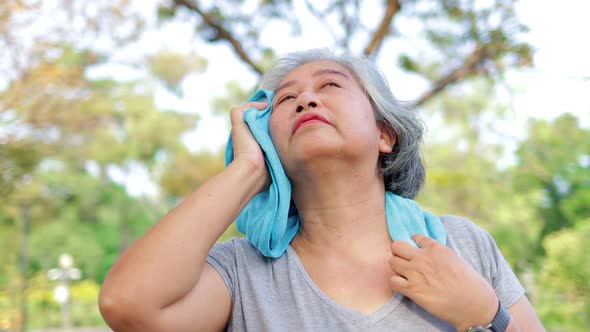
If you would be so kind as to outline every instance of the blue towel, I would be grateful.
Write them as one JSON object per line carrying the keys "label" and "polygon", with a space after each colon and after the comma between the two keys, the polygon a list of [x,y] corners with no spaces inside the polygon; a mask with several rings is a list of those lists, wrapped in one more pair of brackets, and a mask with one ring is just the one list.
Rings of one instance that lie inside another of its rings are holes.
{"label": "blue towel", "polygon": [[[267,100],[268,106],[263,110],[252,108],[245,111],[244,118],[253,135],[261,147],[270,176],[270,185],[268,189],[254,196],[237,217],[237,228],[264,256],[276,258],[282,255],[296,234],[299,228],[299,216],[296,208],[291,198],[291,185],[272,142],[268,128],[274,94],[272,91],[258,90],[248,101],[260,101]],[[388,191],[386,192],[385,207],[388,230],[393,240],[404,240],[417,246],[410,236],[420,234],[433,238],[442,244],[446,244],[446,233],[440,221],[439,217],[422,209],[414,200],[404,198]],[[234,159],[232,138],[230,134],[225,154],[225,162],[226,166]]]}

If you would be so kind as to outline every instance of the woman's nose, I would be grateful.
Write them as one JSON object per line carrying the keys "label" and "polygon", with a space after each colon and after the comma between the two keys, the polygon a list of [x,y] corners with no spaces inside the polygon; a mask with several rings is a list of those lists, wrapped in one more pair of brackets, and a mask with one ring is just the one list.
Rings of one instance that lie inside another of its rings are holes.
{"label": "woman's nose", "polygon": [[296,111],[297,113],[301,112],[310,108],[317,108],[319,104],[319,101],[317,97],[314,93],[308,92],[302,92],[304,93],[300,93],[297,99],[297,106]]}

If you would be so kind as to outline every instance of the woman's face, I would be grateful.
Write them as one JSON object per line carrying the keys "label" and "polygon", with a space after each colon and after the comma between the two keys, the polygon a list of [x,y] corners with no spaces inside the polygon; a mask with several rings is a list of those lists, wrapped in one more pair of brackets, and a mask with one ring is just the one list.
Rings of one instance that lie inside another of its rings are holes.
{"label": "woman's face", "polygon": [[275,92],[269,126],[271,137],[287,173],[291,176],[302,164],[328,159],[350,161],[362,161],[376,164],[379,153],[390,153],[391,136],[376,123],[373,109],[369,100],[357,80],[346,67],[330,61],[320,61],[305,64],[293,70],[286,75]]}

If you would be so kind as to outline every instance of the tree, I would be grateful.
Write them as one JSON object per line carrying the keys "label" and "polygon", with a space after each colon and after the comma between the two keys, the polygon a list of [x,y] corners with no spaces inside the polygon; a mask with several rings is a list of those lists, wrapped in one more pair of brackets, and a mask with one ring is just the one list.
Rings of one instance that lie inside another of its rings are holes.
{"label": "tree", "polygon": [[[46,2],[3,2],[1,12],[4,18],[0,24],[0,42],[3,46],[3,64],[0,70],[8,80],[0,88],[0,182],[3,199],[0,203],[0,227],[6,237],[0,257],[2,273],[0,299],[3,308],[6,300],[10,307],[20,307],[19,319],[7,317],[23,330],[27,328],[29,315],[28,293],[33,292],[29,279],[45,272],[55,261],[61,250],[73,252],[86,277],[100,282],[119,253],[123,250],[157,218],[152,214],[160,205],[131,196],[112,176],[113,171],[125,175],[139,168],[154,173],[158,172],[163,156],[186,150],[179,137],[195,124],[196,116],[172,111],[161,112],[154,104],[154,88],[161,82],[170,89],[175,89],[185,76],[203,69],[202,58],[178,55],[171,52],[156,54],[145,62],[145,80],[122,83],[108,79],[93,79],[87,75],[88,70],[109,60],[109,55],[86,43],[112,33],[108,40],[119,47],[135,37],[139,24],[126,1],[104,4],[88,2],[61,2],[52,7]],[[45,34],[23,34],[31,39],[17,37],[26,32],[32,21],[41,21],[48,15],[66,18],[64,25],[58,20],[47,22]],[[68,23],[81,19],[84,27],[77,31]],[[167,71],[162,59],[179,60],[169,65],[176,71]],[[110,25],[118,22],[129,30],[122,32]],[[20,293],[3,291],[18,288]]]}
{"label": "tree", "polygon": [[590,303],[587,296],[590,285],[587,277],[590,266],[583,247],[589,235],[590,217],[588,202],[590,195],[590,146],[587,139],[590,130],[581,126],[579,120],[571,114],[565,113],[552,121],[540,120],[532,120],[529,124],[528,137],[520,143],[517,152],[517,163],[510,171],[514,178],[514,197],[536,193],[529,205],[534,208],[534,217],[529,224],[533,229],[528,258],[533,264],[534,278],[532,284],[536,295],[534,299],[540,315],[548,328],[580,331],[584,330],[590,320]]}
{"label": "tree", "polygon": [[[528,29],[517,20],[512,1],[496,0],[485,6],[471,2],[451,1],[405,1],[391,0],[383,1],[379,11],[384,16],[375,24],[374,17],[365,16],[367,2],[331,0],[320,6],[305,0],[306,10],[324,24],[333,37],[335,47],[348,50],[357,49],[360,41],[364,55],[375,57],[387,42],[405,39],[410,34],[399,21],[418,26],[414,31],[419,31],[411,53],[399,53],[397,61],[402,69],[417,74],[428,82],[429,86],[416,101],[415,105],[422,105],[450,86],[476,76],[483,76],[493,79],[500,79],[506,68],[530,65],[532,60],[531,46],[519,40],[519,36]],[[228,44],[238,59],[260,76],[269,60],[274,54],[271,43],[262,40],[261,35],[265,28],[280,21],[288,23],[294,35],[300,34],[304,26],[297,14],[296,3],[292,1],[261,1],[254,8],[245,1],[216,2],[207,7],[197,0],[174,0],[160,6],[160,16],[164,19],[187,19],[197,18],[195,26],[199,38],[212,43],[223,42]],[[427,52],[428,56],[420,55]]]}
{"label": "tree", "polygon": [[590,292],[590,280],[588,276],[590,272],[590,260],[585,250],[586,243],[590,235],[590,218],[579,220],[573,228],[560,230],[549,235],[545,238],[544,243],[546,258],[539,274],[538,283],[540,298],[538,302],[539,312],[544,319],[547,328],[558,330],[577,331],[584,331],[590,322],[590,300],[588,296]]}
{"label": "tree", "polygon": [[[535,235],[540,227],[535,221],[536,216],[535,203],[539,196],[538,191],[530,190],[516,195],[513,184],[517,175],[509,168],[504,168],[497,162],[507,154],[501,142],[507,138],[495,133],[493,127],[498,121],[505,123],[509,121],[510,115],[505,105],[495,97],[494,85],[488,79],[474,79],[469,86],[460,90],[450,89],[440,93],[438,97],[423,108],[426,114],[428,133],[423,153],[426,167],[426,183],[418,198],[421,203],[439,214],[455,214],[467,217],[490,232],[517,274],[530,270],[531,249],[537,241]],[[441,111],[446,117],[436,117]]]}
{"label": "tree", "polygon": [[587,199],[590,195],[590,163],[587,158],[590,154],[590,143],[587,138],[590,130],[581,127],[579,120],[574,116],[567,113],[557,118],[553,123],[542,120],[531,121],[528,138],[521,143],[517,151],[518,162],[515,171],[517,175],[517,184],[521,191],[530,191],[533,187],[543,193],[535,204],[542,222],[536,243],[537,255],[543,255],[543,241],[551,233],[576,226],[578,223],[587,221],[590,216]]}

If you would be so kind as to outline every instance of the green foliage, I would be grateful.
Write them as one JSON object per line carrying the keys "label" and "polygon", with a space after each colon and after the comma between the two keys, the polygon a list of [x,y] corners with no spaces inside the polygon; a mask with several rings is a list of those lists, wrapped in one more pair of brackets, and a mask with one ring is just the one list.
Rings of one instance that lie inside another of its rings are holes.
{"label": "green foliage", "polygon": [[182,81],[185,77],[193,72],[197,73],[205,71],[207,64],[207,59],[201,56],[194,54],[184,55],[168,51],[163,51],[148,58],[148,64],[151,71],[155,76],[163,81],[170,90],[175,91],[180,91],[179,86]]}
{"label": "green foliage", "polygon": [[100,261],[104,254],[103,249],[95,238],[94,235],[93,227],[89,227],[85,224],[75,224],[55,221],[35,227],[31,235],[30,240],[32,245],[30,254],[34,259],[31,266],[34,270],[41,271],[46,271],[56,266],[60,253],[69,253],[74,255],[77,265],[84,273],[85,278],[94,278],[98,272],[96,262]]}
{"label": "green foliage", "polygon": [[542,226],[538,236],[537,246],[539,255],[543,254],[542,242],[546,236],[562,229],[572,227],[580,220],[585,220],[590,217],[590,211],[586,200],[590,195],[590,164],[584,161],[590,154],[590,142],[587,138],[590,134],[590,130],[581,127],[577,118],[570,114],[564,114],[551,123],[541,120],[532,121],[530,127],[530,135],[520,146],[517,152],[518,164],[515,171],[517,175],[516,184],[520,191],[528,191],[532,188],[542,189],[543,194],[536,203],[542,222]]}
{"label": "green foliage", "polygon": [[241,86],[240,82],[236,80],[232,80],[225,84],[227,92],[226,96],[220,97],[215,97],[210,101],[211,107],[215,113],[220,114],[226,114],[229,116],[232,107],[243,104],[250,96],[254,91]]}
{"label": "green foliage", "polygon": [[[418,1],[402,5],[402,9],[411,20],[415,20],[427,41],[426,51],[404,54],[400,60],[404,69],[419,73],[430,81],[436,81],[451,68],[461,68],[460,61],[476,55],[475,62],[468,66],[462,67],[465,77],[486,77],[496,80],[500,79],[506,68],[517,66],[530,66],[532,62],[532,48],[529,44],[522,42],[519,37],[528,31],[526,26],[520,23],[515,15],[514,2],[506,0],[500,0],[476,4],[470,1],[443,1],[434,2]],[[486,57],[491,57],[492,61],[484,61]],[[479,46],[481,53],[476,51]]]}
{"label": "green foliage", "polygon": [[218,242],[223,242],[228,240],[234,237],[243,237],[244,235],[237,230],[236,224],[234,221],[222,235],[219,239]]}
{"label": "green foliage", "polygon": [[400,67],[409,72],[418,72],[419,68],[419,66],[411,57],[406,54],[404,54],[399,57],[399,63]]}
{"label": "green foliage", "polygon": [[[56,301],[54,297],[54,289],[57,284],[47,279],[46,275],[41,273],[30,278],[30,286],[28,290],[29,308],[29,327],[34,328],[61,327],[63,323],[61,307]],[[100,287],[96,282],[89,280],[83,280],[78,282],[73,282],[70,286],[70,317],[74,326],[106,326],[99,313],[97,300]],[[0,328],[10,327],[7,322],[18,320],[18,312],[15,310],[17,303],[8,303],[13,301],[7,295],[7,293],[0,293],[0,324]]]}
{"label": "green foliage", "polygon": [[224,165],[223,153],[212,154],[208,153],[192,154],[187,151],[179,151],[169,160],[163,173],[160,179],[160,183],[163,189],[170,195],[176,197],[183,197],[191,193],[196,188],[205,182],[209,178],[218,173],[223,169]]}
{"label": "green foliage", "polygon": [[31,172],[40,161],[42,153],[39,149],[39,147],[30,140],[18,140],[13,138],[6,144],[0,144],[0,169],[2,169],[2,175],[0,178],[0,195],[8,195],[13,189],[15,183],[25,175]]}
{"label": "green foliage", "polygon": [[541,290],[538,309],[540,314],[543,318],[547,328],[551,329],[573,331],[585,331],[590,323],[590,277],[590,258],[587,254],[586,249],[587,243],[590,238],[590,218],[583,220],[574,228],[560,231],[547,236],[544,242],[547,256],[542,267],[538,283]]}
{"label": "green foliage", "polygon": [[522,169],[520,173],[523,185],[533,182],[540,184],[549,182],[556,176],[562,176],[565,180],[580,181],[587,177],[588,165],[583,165],[580,158],[590,155],[590,142],[586,139],[590,133],[589,130],[581,128],[579,121],[574,115],[566,113],[559,117],[552,123],[542,120],[535,120],[530,123],[530,135],[517,151],[520,165]]}
{"label": "green foliage", "polygon": [[[84,72],[100,58],[90,52],[80,51],[63,44],[56,56],[31,63],[20,78],[10,82],[2,93],[3,101],[0,105],[0,117],[3,128],[0,138],[0,181],[2,197],[0,206],[0,328],[15,328],[20,325],[18,309],[24,298],[20,291],[24,275],[30,280],[27,296],[30,311],[28,327],[61,326],[60,308],[52,301],[52,286],[42,279],[48,269],[56,267],[58,255],[65,252],[72,254],[85,279],[74,285],[72,320],[75,325],[104,325],[97,310],[96,302],[98,287],[120,253],[151,226],[160,213],[161,202],[150,202],[143,198],[130,196],[125,187],[114,182],[108,170],[118,169],[122,174],[132,172],[140,164],[157,181],[155,174],[163,162],[158,156],[186,149],[179,139],[183,133],[194,126],[196,116],[169,111],[163,112],[156,108],[149,82],[120,82],[104,79],[93,81]],[[77,285],[92,287],[92,292],[85,291],[86,299],[78,300],[75,295]],[[18,262],[23,254],[26,258],[25,271]],[[160,63],[158,69],[166,73],[165,65]]]}

